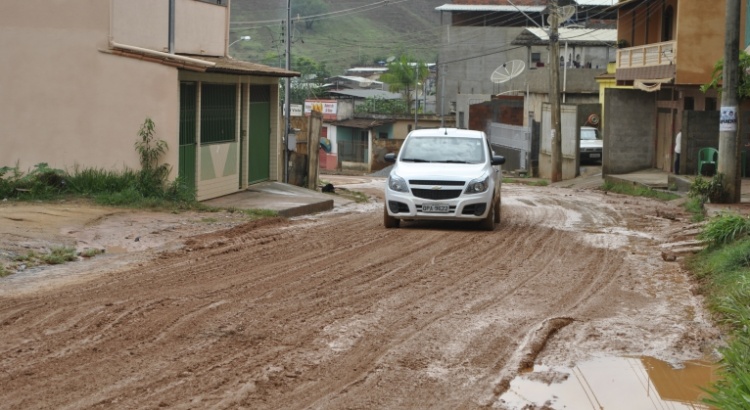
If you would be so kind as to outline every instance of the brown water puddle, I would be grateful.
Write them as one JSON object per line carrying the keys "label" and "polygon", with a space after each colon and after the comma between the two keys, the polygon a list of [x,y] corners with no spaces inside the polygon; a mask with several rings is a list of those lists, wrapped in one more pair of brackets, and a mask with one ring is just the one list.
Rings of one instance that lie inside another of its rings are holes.
{"label": "brown water puddle", "polygon": [[709,387],[716,379],[716,366],[709,363],[698,361],[685,362],[678,369],[668,363],[649,357],[634,358],[606,357],[583,362],[572,368],[552,368],[544,366],[535,366],[533,371],[519,375],[511,383],[509,390],[501,396],[501,402],[507,409],[537,408],[554,409],[600,410],[665,409],[711,409],[701,401],[705,394],[701,389]]}

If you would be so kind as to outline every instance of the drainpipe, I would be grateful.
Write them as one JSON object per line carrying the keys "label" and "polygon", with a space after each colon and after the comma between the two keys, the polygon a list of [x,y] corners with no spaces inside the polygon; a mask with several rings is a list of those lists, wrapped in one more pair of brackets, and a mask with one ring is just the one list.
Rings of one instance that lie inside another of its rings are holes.
{"label": "drainpipe", "polygon": [[568,60],[568,44],[567,40],[565,44],[564,55],[565,55],[564,60],[563,81],[562,98],[562,102],[565,103],[566,101],[566,96],[567,74],[567,69],[569,61]]}
{"label": "drainpipe", "polygon": [[175,0],[169,0],[169,15],[168,38],[168,54],[175,54],[174,46],[175,34]]}

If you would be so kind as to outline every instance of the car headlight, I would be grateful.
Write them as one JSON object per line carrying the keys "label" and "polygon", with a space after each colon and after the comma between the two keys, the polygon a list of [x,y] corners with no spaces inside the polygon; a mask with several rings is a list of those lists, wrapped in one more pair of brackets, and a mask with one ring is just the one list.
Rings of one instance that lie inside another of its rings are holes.
{"label": "car headlight", "polygon": [[391,174],[388,178],[388,187],[392,190],[398,192],[402,192],[406,193],[410,191],[409,190],[405,180],[398,176]]}
{"label": "car headlight", "polygon": [[485,192],[489,187],[489,176],[485,176],[473,180],[469,183],[466,189],[465,193],[470,194],[475,194]]}

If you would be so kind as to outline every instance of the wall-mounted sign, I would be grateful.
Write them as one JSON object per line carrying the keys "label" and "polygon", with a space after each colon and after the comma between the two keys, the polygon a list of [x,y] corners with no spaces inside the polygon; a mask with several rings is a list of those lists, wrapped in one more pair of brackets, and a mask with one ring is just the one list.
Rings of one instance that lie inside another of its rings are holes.
{"label": "wall-mounted sign", "polygon": [[331,119],[335,120],[337,115],[337,108],[338,108],[336,100],[306,100],[304,110],[305,115],[309,115],[313,111],[321,112],[325,119]]}
{"label": "wall-mounted sign", "polygon": [[290,104],[290,116],[293,117],[299,117],[303,116],[303,106],[300,104]]}

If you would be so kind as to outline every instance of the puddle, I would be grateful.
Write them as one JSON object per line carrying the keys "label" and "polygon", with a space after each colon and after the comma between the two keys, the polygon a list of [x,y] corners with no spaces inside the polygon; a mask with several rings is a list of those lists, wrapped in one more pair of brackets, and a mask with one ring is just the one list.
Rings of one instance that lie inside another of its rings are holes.
{"label": "puddle", "polygon": [[666,362],[649,357],[634,358],[606,357],[580,363],[573,368],[552,368],[544,366],[535,366],[533,371],[519,375],[511,383],[509,390],[499,398],[503,408],[514,409],[528,408],[617,410],[622,409],[712,409],[701,401],[705,394],[701,389],[709,387],[716,379],[716,366],[709,363],[698,361],[684,362],[681,368],[676,368]]}

